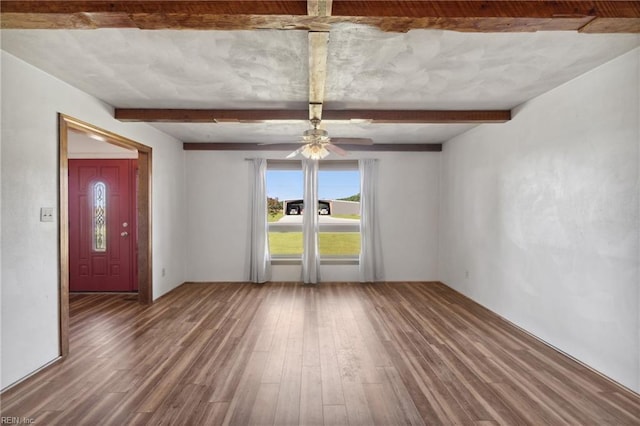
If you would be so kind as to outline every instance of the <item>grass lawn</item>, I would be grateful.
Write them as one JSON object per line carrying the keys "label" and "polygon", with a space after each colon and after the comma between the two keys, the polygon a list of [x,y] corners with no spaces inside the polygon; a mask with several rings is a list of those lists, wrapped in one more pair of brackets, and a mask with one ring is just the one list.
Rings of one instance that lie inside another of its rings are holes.
{"label": "grass lawn", "polygon": [[[321,255],[358,255],[360,252],[360,234],[357,232],[342,232],[340,233],[324,232],[319,233],[319,247]],[[302,233],[290,232],[269,232],[269,241],[270,251],[272,255],[297,255],[302,254],[302,248],[303,242]]]}
{"label": "grass lawn", "polygon": [[354,219],[360,220],[361,218],[361,216],[357,214],[341,214],[343,215],[337,214],[330,215],[335,218]]}
{"label": "grass lawn", "polygon": [[342,232],[338,233],[324,232],[319,232],[319,249],[321,255],[359,255],[360,251],[360,232]]}
{"label": "grass lawn", "polygon": [[269,213],[268,216],[268,222],[276,222],[280,220],[284,215],[281,211],[280,213],[274,214]]}
{"label": "grass lawn", "polygon": [[302,254],[303,237],[301,232],[269,232],[269,249],[271,255],[281,255]]}

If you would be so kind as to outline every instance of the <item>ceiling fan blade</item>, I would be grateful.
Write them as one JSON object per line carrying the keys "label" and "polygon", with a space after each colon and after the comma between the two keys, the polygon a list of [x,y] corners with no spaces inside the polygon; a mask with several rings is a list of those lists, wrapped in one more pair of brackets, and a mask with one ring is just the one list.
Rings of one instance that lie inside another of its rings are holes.
{"label": "ceiling fan blade", "polygon": [[348,155],[348,152],[341,148],[331,143],[325,145],[325,148],[330,151],[339,155],[344,156]]}
{"label": "ceiling fan blade", "polygon": [[290,143],[284,142],[265,142],[261,143],[257,143],[258,146],[280,147],[281,147],[285,148],[291,146],[292,143],[297,143],[295,142],[288,142]]}
{"label": "ceiling fan blade", "polygon": [[285,157],[288,159],[292,158],[298,155],[304,148],[304,146],[302,146]]}
{"label": "ceiling fan blade", "polygon": [[369,138],[337,138],[331,137],[331,143],[338,144],[362,145],[371,145],[373,144],[373,140]]}

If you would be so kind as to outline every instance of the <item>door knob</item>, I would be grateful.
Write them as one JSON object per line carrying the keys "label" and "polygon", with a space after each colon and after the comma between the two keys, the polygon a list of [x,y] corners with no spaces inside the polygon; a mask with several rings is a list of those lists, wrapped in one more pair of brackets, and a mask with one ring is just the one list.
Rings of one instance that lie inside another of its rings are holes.
{"label": "door knob", "polygon": [[122,233],[121,231],[121,236],[124,237],[128,236],[129,235],[128,232],[124,231]]}

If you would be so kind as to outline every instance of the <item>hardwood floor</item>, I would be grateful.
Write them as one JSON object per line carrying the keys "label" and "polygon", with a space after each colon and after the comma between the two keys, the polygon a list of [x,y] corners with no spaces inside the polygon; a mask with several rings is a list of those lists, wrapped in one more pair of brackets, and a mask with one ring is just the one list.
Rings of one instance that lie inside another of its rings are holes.
{"label": "hardwood floor", "polygon": [[461,295],[438,283],[338,284],[305,285],[290,283],[250,284],[224,283],[216,284],[185,284],[147,308],[126,295],[72,295],[70,307],[70,357],[2,394],[2,415],[32,419],[36,424],[57,425],[170,425],[266,425],[477,425],[509,424],[634,425],[640,424],[640,398],[541,343]]}

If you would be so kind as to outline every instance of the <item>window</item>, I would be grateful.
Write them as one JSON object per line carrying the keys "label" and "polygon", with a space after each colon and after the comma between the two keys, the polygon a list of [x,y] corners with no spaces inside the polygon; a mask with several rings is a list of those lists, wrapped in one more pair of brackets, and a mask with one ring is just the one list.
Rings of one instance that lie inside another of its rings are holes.
{"label": "window", "polygon": [[322,259],[341,258],[357,258],[360,253],[360,180],[357,162],[354,166],[350,163],[341,165],[334,163],[329,163],[325,166],[321,163],[318,179],[319,212],[320,216],[319,251]]}
{"label": "window", "polygon": [[[321,161],[318,177],[318,206],[312,212],[319,215],[319,250],[322,260],[349,259],[357,259],[360,252],[360,221],[359,202],[360,180],[357,161]],[[303,247],[302,221],[303,215],[311,212],[303,203],[303,186],[304,178],[299,161],[269,161],[266,178],[269,231],[269,246],[272,259],[301,259]]]}
{"label": "window", "polygon": [[105,252],[106,250],[107,239],[106,228],[106,221],[107,207],[106,202],[107,196],[105,183],[101,182],[96,182],[93,186],[93,216],[92,220],[93,226],[93,250],[97,252]]}
{"label": "window", "polygon": [[281,164],[273,165],[269,163],[266,177],[269,231],[269,248],[272,258],[301,258],[303,246],[302,225],[303,176],[299,162],[291,162],[287,164]]}

